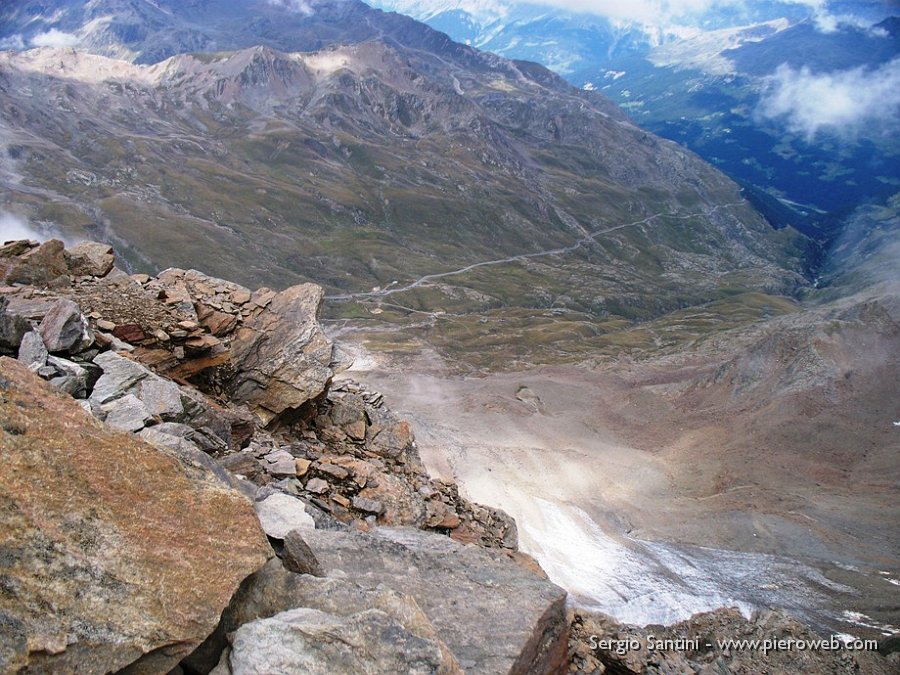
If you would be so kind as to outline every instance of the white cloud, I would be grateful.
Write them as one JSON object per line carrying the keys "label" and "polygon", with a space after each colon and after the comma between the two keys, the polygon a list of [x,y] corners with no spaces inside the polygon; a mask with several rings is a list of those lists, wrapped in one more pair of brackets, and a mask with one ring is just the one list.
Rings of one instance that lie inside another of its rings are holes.
{"label": "white cloud", "polygon": [[900,56],[874,70],[862,68],[826,73],[813,73],[806,67],[796,70],[786,65],[781,65],[770,79],[758,111],[763,117],[783,119],[792,131],[802,134],[809,140],[822,130],[846,137],[871,137],[900,128]]}
{"label": "white cloud", "polygon": [[[615,20],[632,21],[651,26],[666,26],[675,21],[687,19],[699,19],[707,12],[726,9],[739,11],[754,9],[752,0],[538,0],[535,4],[559,7],[570,10],[595,14]],[[805,6],[824,20],[829,15],[827,10],[828,0],[776,0],[776,4]]]}
{"label": "white cloud", "polygon": [[62,234],[55,225],[45,222],[36,227],[32,225],[22,217],[4,210],[0,209],[0,245],[5,242],[24,239],[42,242],[52,239],[58,239],[68,246],[78,241]]}
{"label": "white cloud", "polygon": [[544,0],[539,3],[575,11],[597,14],[615,20],[630,21],[656,26],[667,25],[675,20],[703,13],[717,6],[729,6],[742,5],[744,0]]}
{"label": "white cloud", "polygon": [[0,40],[0,50],[9,50],[20,51],[25,49],[25,43],[21,34],[16,34]]}
{"label": "white cloud", "polygon": [[48,238],[30,227],[24,219],[8,212],[0,211],[0,244],[7,241],[24,239],[44,241]]}
{"label": "white cloud", "polygon": [[55,47],[62,48],[75,46],[78,41],[78,37],[74,34],[62,32],[52,27],[49,31],[35,35],[30,41],[31,45],[35,47]]}
{"label": "white cloud", "polygon": [[305,0],[267,0],[269,5],[282,8],[308,16],[312,14],[313,12],[311,5]]}
{"label": "white cloud", "polygon": [[[817,8],[814,13],[813,18],[817,30],[823,33],[834,33],[845,27],[852,27],[867,30],[871,30],[873,22],[863,17],[857,16],[850,14],[836,14],[830,13],[825,7]],[[885,38],[887,35],[886,31],[882,31]],[[873,34],[879,31],[873,30]]]}

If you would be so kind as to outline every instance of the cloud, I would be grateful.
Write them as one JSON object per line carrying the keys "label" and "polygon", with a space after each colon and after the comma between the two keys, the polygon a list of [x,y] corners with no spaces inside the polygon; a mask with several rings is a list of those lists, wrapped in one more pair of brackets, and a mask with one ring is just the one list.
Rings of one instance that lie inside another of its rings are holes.
{"label": "cloud", "polygon": [[55,28],[51,29],[43,33],[38,34],[31,38],[30,43],[33,47],[55,47],[59,48],[72,47],[76,45],[78,41],[78,37],[74,34],[62,32]]}
{"label": "cloud", "polygon": [[845,137],[871,137],[900,129],[900,56],[876,69],[859,68],[828,73],[813,73],[806,67],[796,70],[786,65],[780,66],[770,78],[758,109],[759,114],[767,118],[784,120],[788,128],[811,140],[822,130]]}
{"label": "cloud", "polygon": [[743,4],[743,0],[544,0],[539,3],[575,11],[596,14],[615,20],[632,21],[647,25],[666,25],[676,20],[703,13],[717,6],[735,6]]}
{"label": "cloud", "polygon": [[49,238],[28,225],[25,219],[7,212],[0,211],[0,244],[8,241],[25,239],[43,241]]}
{"label": "cloud", "polygon": [[[836,6],[847,7],[831,0],[775,0],[769,3],[759,3],[752,0],[534,0],[532,4],[603,16],[615,22],[638,24],[649,30],[666,34],[676,34],[688,28],[710,28],[710,19],[716,27],[727,27],[779,18],[783,16],[797,18],[810,17],[821,32],[834,32],[844,25],[871,25],[870,15],[886,16],[890,14],[890,2],[857,2],[854,11],[860,11],[864,16],[832,13],[832,8]],[[486,0],[488,5],[503,9],[515,4],[515,0]],[[448,4],[468,10],[471,2],[456,0]],[[413,6],[402,0],[391,4],[397,6]],[[449,3],[441,1],[440,6],[444,7]],[[274,4],[280,0],[268,0]],[[432,2],[423,2],[428,7]]]}
{"label": "cloud", "polygon": [[[878,32],[871,27],[874,22],[871,18],[844,13],[838,14],[829,12],[827,8],[823,7],[821,8],[816,8],[813,14],[813,20],[817,30],[823,33],[828,34],[837,32],[845,27],[859,28],[865,30],[872,30],[873,34]],[[881,31],[883,37],[887,37],[887,31]]]}
{"label": "cloud", "polygon": [[312,14],[313,12],[311,5],[305,0],[267,0],[267,3],[272,6],[281,8],[308,16]]}
{"label": "cloud", "polygon": [[15,34],[0,40],[0,50],[7,50],[20,51],[25,49],[25,43],[21,34]]}
{"label": "cloud", "polygon": [[[536,4],[558,7],[575,11],[595,14],[616,20],[631,21],[654,26],[665,26],[675,21],[692,20],[699,22],[707,12],[718,10],[725,10],[741,12],[749,15],[754,8],[752,0],[539,0]],[[776,0],[776,4],[785,5],[804,6],[815,12],[826,12],[827,0]]]}

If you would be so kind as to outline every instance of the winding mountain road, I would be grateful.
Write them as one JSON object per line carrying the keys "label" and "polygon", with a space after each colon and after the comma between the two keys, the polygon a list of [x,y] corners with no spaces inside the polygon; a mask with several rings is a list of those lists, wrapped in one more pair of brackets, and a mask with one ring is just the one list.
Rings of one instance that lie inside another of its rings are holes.
{"label": "winding mountain road", "polygon": [[675,220],[684,220],[707,215],[722,209],[743,204],[744,200],[715,206],[707,211],[681,215],[671,215],[664,213],[658,213],[639,220],[593,231],[582,237],[569,246],[544,250],[474,263],[458,269],[440,273],[427,274],[404,286],[386,288],[372,291],[324,296],[326,300],[338,302],[380,298],[412,290],[431,281],[463,274],[478,268],[512,263],[540,257],[563,255],[573,252],[602,235],[627,228],[646,224],[660,218],[666,217]]}

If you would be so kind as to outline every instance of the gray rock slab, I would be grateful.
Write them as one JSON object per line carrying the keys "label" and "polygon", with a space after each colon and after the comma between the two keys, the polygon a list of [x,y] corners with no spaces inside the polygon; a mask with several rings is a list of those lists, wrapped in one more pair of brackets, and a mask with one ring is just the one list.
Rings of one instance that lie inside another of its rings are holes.
{"label": "gray rock slab", "polygon": [[468,674],[525,673],[541,674],[553,671],[565,662],[567,653],[566,592],[546,579],[516,563],[499,550],[463,545],[445,536],[409,528],[377,528],[371,533],[306,530],[299,533],[329,576],[339,569],[350,580],[372,590],[383,585],[412,596],[431,621],[440,637]]}
{"label": "gray rock slab", "polygon": [[102,417],[107,425],[112,428],[125,431],[134,432],[141,430],[152,417],[143,402],[131,393],[104,404],[100,408]]}
{"label": "gray rock slab", "polygon": [[258,673],[302,673],[306,675],[333,675],[337,673],[431,675],[438,672],[447,672],[439,643],[411,633],[401,622],[378,609],[370,609],[344,617],[309,608],[298,608],[243,625],[235,632],[227,662],[227,671],[235,675],[248,675]]}
{"label": "gray rock slab", "polygon": [[25,334],[22,339],[19,348],[17,359],[32,370],[35,370],[45,365],[49,354],[40,335],[37,331],[32,330]]}
{"label": "gray rock slab", "polygon": [[289,532],[296,529],[311,529],[315,527],[312,517],[306,512],[304,504],[301,500],[281,493],[276,493],[255,504],[256,510],[263,529],[267,535],[275,539],[284,539]]}
{"label": "gray rock slab", "polygon": [[93,361],[103,370],[103,374],[95,384],[90,400],[94,404],[101,405],[125,395],[132,387],[142,380],[154,374],[139,363],[110,351],[99,354]]}
{"label": "gray rock slab", "polygon": [[49,352],[53,353],[62,352],[71,352],[76,353],[90,346],[93,342],[94,338],[86,318],[82,314],[79,306],[73,301],[66,299],[59,299],[46,314],[38,327],[39,332]]}

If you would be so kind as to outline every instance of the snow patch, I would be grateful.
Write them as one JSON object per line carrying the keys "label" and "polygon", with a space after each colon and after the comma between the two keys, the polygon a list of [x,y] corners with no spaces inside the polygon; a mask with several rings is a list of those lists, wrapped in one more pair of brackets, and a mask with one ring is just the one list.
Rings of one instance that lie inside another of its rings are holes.
{"label": "snow patch", "polygon": [[848,590],[824,577],[820,572],[795,561],[766,554],[739,552],[642,540],[604,529],[582,509],[574,505],[536,498],[526,516],[507,506],[519,523],[522,549],[536,558],[554,582],[564,587],[586,608],[606,613],[623,622],[638,624],[669,624],[686,619],[698,612],[711,611],[721,607],[735,607],[748,617],[753,610],[773,605],[788,607],[796,611],[801,607],[826,603],[826,599],[819,589]]}
{"label": "snow patch", "polygon": [[863,613],[849,610],[844,610],[841,615],[846,621],[863,627],[877,630],[886,636],[895,634],[900,632],[900,628],[894,626],[890,624],[880,623]]}

